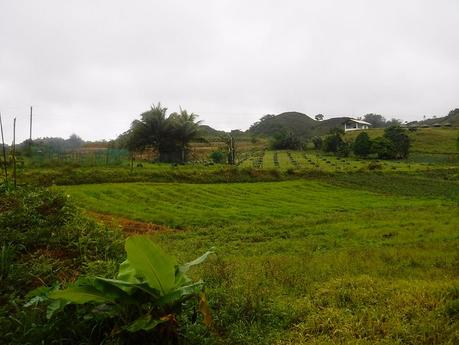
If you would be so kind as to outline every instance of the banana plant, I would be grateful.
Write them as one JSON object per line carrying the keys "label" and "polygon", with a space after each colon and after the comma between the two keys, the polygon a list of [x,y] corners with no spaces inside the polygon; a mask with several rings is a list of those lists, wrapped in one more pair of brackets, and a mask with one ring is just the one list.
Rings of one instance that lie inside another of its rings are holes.
{"label": "banana plant", "polygon": [[[125,243],[127,258],[120,266],[116,279],[110,279],[99,277],[84,278],[63,290],[55,289],[46,293],[46,300],[50,301],[47,311],[47,318],[49,319],[70,304],[85,305],[91,306],[89,313],[84,317],[97,319],[110,318],[118,320],[112,334],[124,330],[129,332],[150,331],[164,323],[176,324],[176,315],[185,301],[195,298],[198,302],[199,309],[203,315],[203,322],[210,327],[211,320],[210,311],[204,294],[202,280],[194,282],[186,275],[190,268],[203,262],[213,252],[209,251],[191,262],[179,265],[175,258],[166,254],[147,235],[129,237]],[[28,305],[44,300],[43,295],[33,298]]]}

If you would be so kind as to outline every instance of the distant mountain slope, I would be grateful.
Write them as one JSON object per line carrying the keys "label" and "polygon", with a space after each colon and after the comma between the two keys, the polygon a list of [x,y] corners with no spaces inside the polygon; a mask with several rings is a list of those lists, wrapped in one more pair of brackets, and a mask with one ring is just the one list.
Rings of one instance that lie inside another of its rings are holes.
{"label": "distant mountain slope", "polygon": [[207,125],[200,125],[199,128],[200,135],[204,138],[217,138],[225,134],[225,133],[226,132],[217,130]]}
{"label": "distant mountain slope", "polygon": [[448,115],[443,117],[438,118],[434,118],[421,121],[415,121],[408,124],[408,125],[415,126],[419,126],[428,125],[426,126],[440,125],[444,126],[446,125],[450,125],[454,127],[459,127],[459,108],[450,111]]}
{"label": "distant mountain slope", "polygon": [[258,135],[271,136],[275,135],[280,132],[285,131],[294,133],[298,135],[303,135],[310,131],[310,129],[317,122],[303,113],[295,112],[286,112],[278,115],[268,115],[264,116],[257,122],[252,125],[248,131],[252,134]]}
{"label": "distant mountain slope", "polygon": [[263,117],[257,122],[253,124],[247,132],[254,135],[273,136],[283,131],[286,132],[290,132],[300,136],[310,137],[311,136],[327,134],[332,128],[342,127],[344,122],[349,117],[339,117],[321,121],[317,121],[313,119],[305,114],[297,112],[286,112],[278,115],[267,115]]}

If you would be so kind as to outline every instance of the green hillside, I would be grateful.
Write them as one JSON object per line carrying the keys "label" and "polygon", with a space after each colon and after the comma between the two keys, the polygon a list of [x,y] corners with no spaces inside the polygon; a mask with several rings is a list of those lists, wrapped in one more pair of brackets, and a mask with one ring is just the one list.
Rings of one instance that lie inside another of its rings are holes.
{"label": "green hillside", "polygon": [[303,135],[309,132],[310,128],[314,125],[316,121],[304,114],[297,112],[287,112],[277,115],[267,115],[263,117],[259,121],[252,125],[248,131],[252,134],[267,136],[273,136],[283,131],[291,132],[299,135]]}

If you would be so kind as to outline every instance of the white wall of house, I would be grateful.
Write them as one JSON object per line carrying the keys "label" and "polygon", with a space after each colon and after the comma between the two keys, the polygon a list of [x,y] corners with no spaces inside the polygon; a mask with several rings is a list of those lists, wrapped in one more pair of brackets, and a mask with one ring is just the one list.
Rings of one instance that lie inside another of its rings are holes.
{"label": "white wall of house", "polygon": [[345,122],[344,127],[344,129],[345,131],[360,130],[368,129],[368,125],[364,124],[361,124],[356,122],[348,121],[350,122]]}

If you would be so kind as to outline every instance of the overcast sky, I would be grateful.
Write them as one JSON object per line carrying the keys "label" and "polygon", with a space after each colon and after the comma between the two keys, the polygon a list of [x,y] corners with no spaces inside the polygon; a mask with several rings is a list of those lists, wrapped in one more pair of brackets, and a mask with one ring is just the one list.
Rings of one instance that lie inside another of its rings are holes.
{"label": "overcast sky", "polygon": [[205,123],[219,129],[245,129],[263,115],[295,110],[313,116],[319,113],[329,116],[360,116],[372,112],[405,120],[413,120],[432,115],[442,116],[459,105],[459,0],[319,0],[250,1],[244,0],[172,1],[28,0],[0,0],[0,107],[8,140],[11,139],[12,116],[18,117],[18,140],[27,138],[29,105],[34,105],[35,120],[34,137],[79,135],[85,139],[110,139],[127,130],[131,122],[158,100],[174,112],[181,106],[198,114]]}

